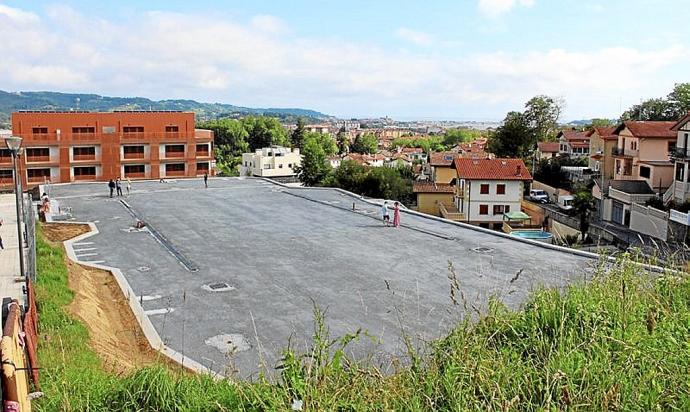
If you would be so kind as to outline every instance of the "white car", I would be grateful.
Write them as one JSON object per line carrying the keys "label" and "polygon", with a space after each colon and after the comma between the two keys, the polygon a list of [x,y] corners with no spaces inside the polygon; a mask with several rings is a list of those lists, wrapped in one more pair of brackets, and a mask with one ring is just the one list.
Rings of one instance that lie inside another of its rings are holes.
{"label": "white car", "polygon": [[549,199],[549,195],[543,190],[539,189],[532,189],[531,191],[530,189],[529,199],[532,201],[540,203],[548,203]]}

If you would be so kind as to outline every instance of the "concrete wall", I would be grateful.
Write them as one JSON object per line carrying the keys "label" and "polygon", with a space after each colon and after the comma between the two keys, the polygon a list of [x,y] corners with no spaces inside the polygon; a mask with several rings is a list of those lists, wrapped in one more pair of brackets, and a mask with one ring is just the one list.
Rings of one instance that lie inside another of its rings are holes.
{"label": "concrete wall", "polygon": [[457,173],[456,169],[450,166],[444,167],[446,166],[434,166],[434,183],[449,183],[457,177]]}
{"label": "concrete wall", "polygon": [[631,211],[630,228],[635,231],[652,237],[666,241],[667,240],[668,222],[668,213],[651,207],[638,204],[631,204]]}
{"label": "concrete wall", "polygon": [[543,222],[545,217],[543,208],[537,204],[523,200],[521,203],[521,207],[522,211],[528,214],[531,218],[531,224],[537,225],[541,225]]}
{"label": "concrete wall", "polygon": [[420,212],[436,216],[440,216],[438,204],[440,202],[451,205],[453,203],[453,199],[454,195],[451,193],[417,193],[417,210]]}

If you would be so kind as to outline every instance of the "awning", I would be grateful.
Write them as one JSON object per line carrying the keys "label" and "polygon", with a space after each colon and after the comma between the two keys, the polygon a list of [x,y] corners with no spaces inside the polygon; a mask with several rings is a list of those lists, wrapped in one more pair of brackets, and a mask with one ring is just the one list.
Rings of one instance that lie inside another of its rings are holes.
{"label": "awning", "polygon": [[504,214],[504,219],[511,220],[530,220],[531,218],[529,215],[521,211],[512,211]]}

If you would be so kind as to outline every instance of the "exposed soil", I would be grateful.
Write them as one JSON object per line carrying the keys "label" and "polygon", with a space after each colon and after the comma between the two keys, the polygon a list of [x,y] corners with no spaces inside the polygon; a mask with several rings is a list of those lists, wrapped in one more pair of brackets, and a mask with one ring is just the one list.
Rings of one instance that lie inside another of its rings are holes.
{"label": "exposed soil", "polygon": [[91,231],[89,225],[83,224],[47,223],[41,224],[45,237],[52,242],[61,242]]}
{"label": "exposed soil", "polygon": [[[73,262],[66,257],[65,259],[69,275],[69,286],[75,293],[74,299],[68,306],[68,311],[83,322],[89,330],[90,342],[92,347],[101,358],[106,369],[115,373],[126,373],[138,368],[156,363],[165,363],[177,370],[174,363],[150,347],[126,300],[112,274],[107,271],[86,267]],[[43,225],[43,233],[48,240],[57,243],[90,231],[88,225],[50,223]]]}

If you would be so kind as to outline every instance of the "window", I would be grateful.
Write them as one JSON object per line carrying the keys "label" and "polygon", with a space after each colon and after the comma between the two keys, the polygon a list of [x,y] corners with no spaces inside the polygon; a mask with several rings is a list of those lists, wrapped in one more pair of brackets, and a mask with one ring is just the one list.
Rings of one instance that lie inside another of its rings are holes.
{"label": "window", "polygon": [[13,180],[13,171],[11,170],[0,170],[0,182],[6,182],[4,183],[12,182]]}
{"label": "window", "polygon": [[504,213],[509,213],[510,211],[510,205],[505,205],[504,208]]}
{"label": "window", "polygon": [[481,184],[480,187],[480,194],[489,194],[489,184]]}
{"label": "window", "polygon": [[183,145],[167,145],[165,148],[166,153],[184,153],[185,149],[185,146]]}
{"label": "window", "polygon": [[170,164],[166,164],[166,172],[184,172],[185,170],[185,164],[183,163],[168,163]]}
{"label": "window", "polygon": [[504,212],[504,206],[502,205],[494,205],[493,208],[493,215],[502,215]]}
{"label": "window", "polygon": [[94,156],[95,154],[95,147],[74,147],[73,150],[73,155],[76,156]]}
{"label": "window", "polygon": [[283,163],[279,164],[279,168],[283,169],[281,168],[283,168],[283,164],[281,164]]}
{"label": "window", "polygon": [[144,154],[144,146],[123,146],[123,150],[124,154]]}
{"label": "window", "polygon": [[28,169],[27,171],[27,175],[30,180],[33,179],[37,179],[50,178],[50,168],[43,168],[41,169]]}
{"label": "window", "polygon": [[124,171],[125,177],[131,176],[134,177],[133,175],[141,175],[139,176],[145,175],[145,165],[124,165]]}
{"label": "window", "polygon": [[96,168],[92,166],[90,167],[74,167],[74,175],[75,177],[80,176],[86,176],[95,177],[96,175]]}
{"label": "window", "polygon": [[165,132],[168,133],[176,133],[179,131],[179,127],[175,125],[170,125],[172,126],[166,126],[165,128]]}
{"label": "window", "polygon": [[630,146],[631,150],[637,150],[637,141],[631,141]]}
{"label": "window", "polygon": [[0,148],[0,161],[9,161],[11,158],[11,153],[9,149],[6,149]]}
{"label": "window", "polygon": [[482,204],[483,205],[479,205],[479,214],[482,215],[488,215],[488,205]]}
{"label": "window", "polygon": [[292,168],[292,164],[290,162],[288,165],[288,168]]}
{"label": "window", "polygon": [[142,126],[124,126],[123,129],[123,133],[143,133],[144,131],[144,127]]}
{"label": "window", "polygon": [[496,193],[500,195],[504,195],[505,193],[506,185],[504,184],[498,184],[496,189]]}
{"label": "window", "polygon": [[75,134],[91,134],[95,133],[95,127],[73,127],[72,129],[72,133]]}
{"label": "window", "polygon": [[44,157],[49,157],[50,153],[49,148],[27,148],[26,150],[26,154],[27,158]]}
{"label": "window", "polygon": [[209,145],[207,144],[197,144],[196,147],[196,152],[199,153],[203,153],[207,154],[209,151]]}
{"label": "window", "polygon": [[676,146],[676,142],[674,141],[669,141],[668,144],[668,152],[670,153],[675,152]]}
{"label": "window", "polygon": [[33,127],[32,129],[32,133],[35,134],[47,134],[48,132],[48,128],[46,127]]}
{"label": "window", "polygon": [[197,165],[197,172],[208,172],[209,168],[209,163],[207,162],[198,162]]}
{"label": "window", "polygon": [[640,166],[639,171],[640,178],[641,177],[646,178],[650,178],[651,174],[651,171],[649,167],[647,166]]}
{"label": "window", "polygon": [[676,163],[676,180],[682,182],[686,181],[685,180],[684,175],[685,164],[683,163]]}

